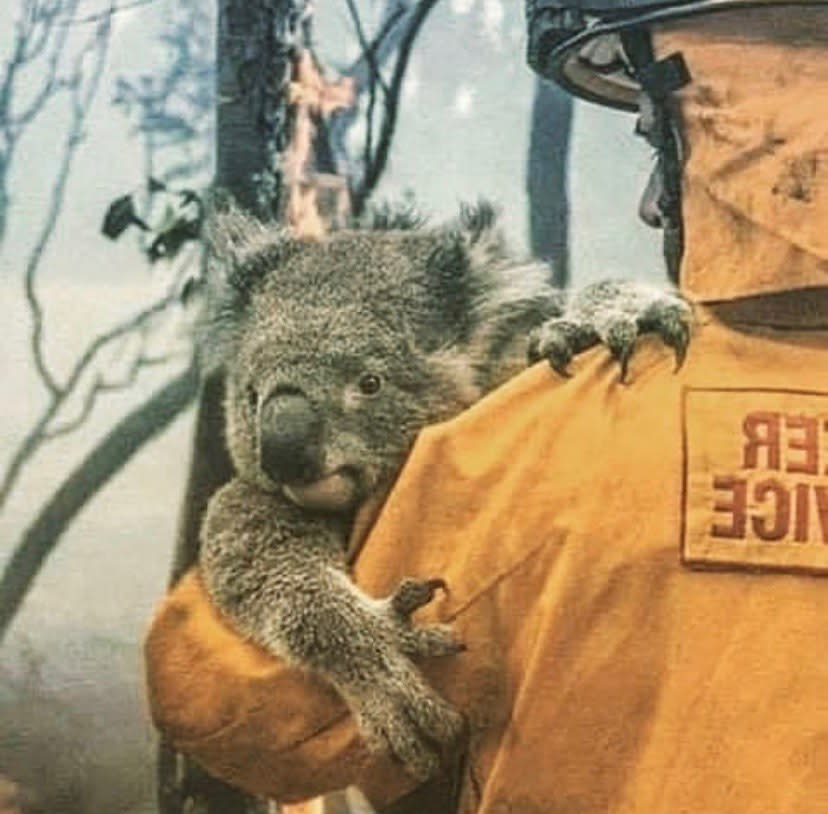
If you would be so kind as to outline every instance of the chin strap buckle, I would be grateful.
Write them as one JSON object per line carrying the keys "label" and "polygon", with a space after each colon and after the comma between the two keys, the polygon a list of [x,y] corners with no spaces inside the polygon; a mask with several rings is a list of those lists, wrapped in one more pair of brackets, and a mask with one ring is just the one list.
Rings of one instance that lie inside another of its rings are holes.
{"label": "chin strap buckle", "polygon": [[636,77],[645,93],[654,100],[665,100],[673,93],[690,83],[691,77],[683,56],[679,51],[661,60],[647,63],[637,69]]}
{"label": "chin strap buckle", "polygon": [[673,283],[678,283],[680,266],[684,250],[684,240],[681,201],[681,180],[684,157],[683,145],[672,95],[691,81],[690,72],[681,53],[675,53],[661,60],[655,60],[649,31],[634,29],[622,33],[622,42],[634,77],[643,89],[639,116],[635,131],[644,137],[658,152],[657,174],[659,195],[657,203],[658,221],[664,234],[663,252],[668,274]]}

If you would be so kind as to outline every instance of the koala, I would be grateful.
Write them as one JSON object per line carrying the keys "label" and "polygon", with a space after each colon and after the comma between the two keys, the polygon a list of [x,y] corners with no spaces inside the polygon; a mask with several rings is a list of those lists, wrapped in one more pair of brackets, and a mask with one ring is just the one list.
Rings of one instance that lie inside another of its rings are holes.
{"label": "koala", "polygon": [[405,579],[389,597],[368,597],[349,579],[345,549],[355,513],[366,500],[389,489],[422,427],[455,415],[526,366],[526,358],[547,360],[563,375],[574,354],[603,341],[621,364],[623,377],[636,336],[654,330],[683,358],[690,331],[690,307],[675,294],[630,283],[606,282],[590,287],[569,300],[545,282],[546,266],[510,262],[495,226],[492,208],[483,205],[464,211],[456,225],[442,228],[403,228],[390,217],[373,228],[339,232],[317,241],[303,241],[232,210],[217,218],[209,233],[207,309],[201,344],[208,368],[223,370],[226,382],[226,440],[237,475],[210,499],[201,534],[200,573],[211,599],[240,633],[287,662],[317,672],[333,684],[348,705],[369,748],[391,752],[415,778],[425,779],[437,770],[443,751],[463,737],[464,723],[460,715],[427,684],[415,666],[415,659],[451,656],[464,647],[446,626],[413,624],[411,615],[445,586],[441,579]]}

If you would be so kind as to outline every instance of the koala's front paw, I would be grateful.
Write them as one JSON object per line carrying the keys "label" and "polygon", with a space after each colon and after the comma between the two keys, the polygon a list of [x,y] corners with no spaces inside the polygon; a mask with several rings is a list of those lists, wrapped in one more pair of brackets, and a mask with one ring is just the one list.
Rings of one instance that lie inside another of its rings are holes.
{"label": "koala's front paw", "polygon": [[683,363],[689,342],[692,322],[692,310],[689,304],[677,294],[633,281],[603,281],[586,287],[574,295],[562,316],[547,321],[530,337],[529,354],[530,363],[545,358],[560,375],[568,376],[568,364],[575,355],[599,343],[605,344],[620,366],[622,382],[626,380],[629,363],[637,338],[644,333],[656,333],[675,353],[677,370]]}
{"label": "koala's front paw", "polygon": [[420,780],[426,780],[437,772],[446,749],[456,748],[465,733],[465,722],[461,715],[427,686],[417,673],[413,669],[397,674],[396,679],[377,680],[369,693],[361,698],[356,713],[358,726],[370,750],[387,752],[402,763],[410,774]]}
{"label": "koala's front paw", "polygon": [[407,578],[402,580],[395,591],[387,601],[389,619],[394,629],[396,641],[401,651],[409,657],[422,658],[452,655],[465,650],[465,645],[459,641],[448,626],[438,624],[414,626],[410,617],[413,612],[432,601],[438,590],[446,590],[447,586],[444,580],[438,578],[422,580]]}

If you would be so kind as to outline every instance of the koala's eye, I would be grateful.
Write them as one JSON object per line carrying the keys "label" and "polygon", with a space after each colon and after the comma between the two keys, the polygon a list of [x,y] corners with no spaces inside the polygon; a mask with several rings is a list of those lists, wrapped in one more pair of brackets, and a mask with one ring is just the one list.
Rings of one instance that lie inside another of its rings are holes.
{"label": "koala's eye", "polygon": [[250,409],[254,412],[256,412],[258,405],[258,395],[256,390],[252,386],[248,386],[246,390],[248,402]]}
{"label": "koala's eye", "polygon": [[370,373],[365,373],[360,378],[358,382],[359,389],[363,395],[370,396],[378,393],[382,385],[382,380],[378,375]]}

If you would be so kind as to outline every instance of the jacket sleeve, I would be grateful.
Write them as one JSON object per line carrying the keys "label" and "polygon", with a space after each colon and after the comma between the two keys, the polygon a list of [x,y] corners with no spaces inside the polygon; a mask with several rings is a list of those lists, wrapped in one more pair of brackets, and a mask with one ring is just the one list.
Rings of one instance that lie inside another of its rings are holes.
{"label": "jacket sleeve", "polygon": [[195,571],[187,573],[164,599],[152,622],[145,643],[148,695],[151,714],[157,727],[177,749],[193,757],[212,774],[251,793],[284,802],[298,801],[356,784],[377,805],[384,806],[416,786],[390,758],[368,754],[345,707],[334,690],[316,676],[281,663],[255,645],[238,637],[224,622],[210,602]]}

